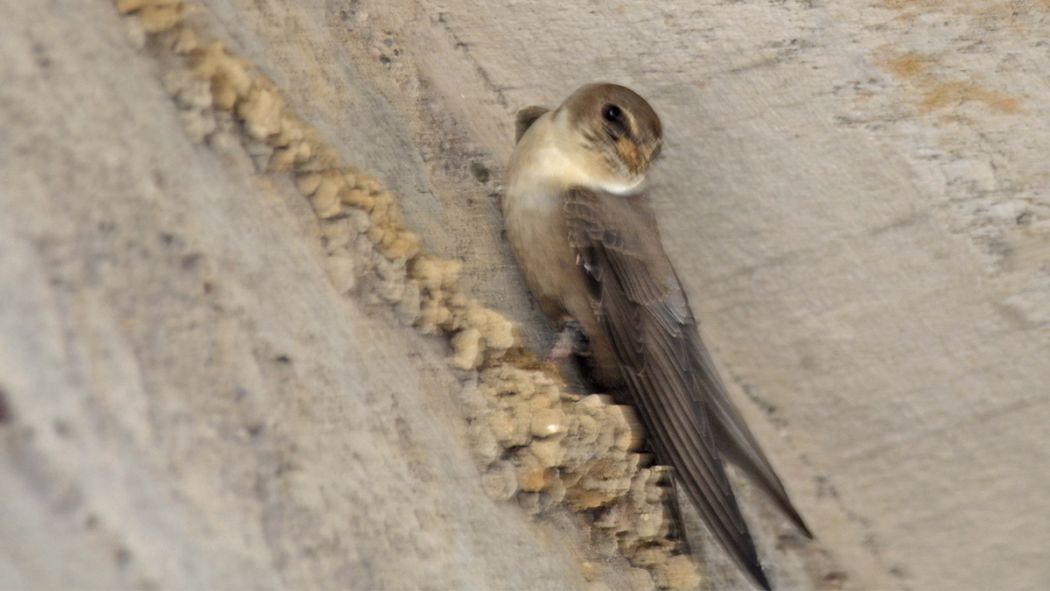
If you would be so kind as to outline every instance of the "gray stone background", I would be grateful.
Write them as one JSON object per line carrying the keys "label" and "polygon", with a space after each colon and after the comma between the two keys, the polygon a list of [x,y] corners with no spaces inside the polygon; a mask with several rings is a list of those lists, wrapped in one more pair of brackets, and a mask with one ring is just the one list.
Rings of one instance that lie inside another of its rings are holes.
{"label": "gray stone background", "polygon": [[[536,349],[551,342],[550,328],[531,304],[499,232],[500,175],[511,147],[513,112],[525,104],[555,103],[581,83],[603,79],[629,84],[649,98],[664,119],[668,140],[653,189],[667,245],[730,385],[820,541],[800,547],[765,500],[741,484],[759,542],[781,587],[872,589],[1044,589],[1050,586],[1050,508],[1050,171],[1050,2],[951,0],[612,2],[421,0],[212,0],[201,3],[214,33],[271,77],[297,110],[354,164],[379,176],[400,195],[409,224],[434,254],[463,260],[470,292],[519,321]],[[515,506],[486,499],[471,463],[443,343],[402,327],[375,308],[338,297],[323,275],[313,213],[289,188],[258,178],[243,151],[192,144],[163,89],[163,71],[109,2],[91,0],[0,1],[0,543],[0,588],[567,588],[588,586],[574,556],[577,530],[528,519]],[[728,568],[711,565],[707,586],[744,585]],[[610,587],[639,585],[611,565]]]}

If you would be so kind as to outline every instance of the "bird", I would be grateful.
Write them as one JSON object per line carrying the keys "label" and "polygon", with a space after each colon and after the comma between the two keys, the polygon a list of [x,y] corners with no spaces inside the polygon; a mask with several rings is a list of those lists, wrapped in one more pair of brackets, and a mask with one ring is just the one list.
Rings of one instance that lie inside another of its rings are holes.
{"label": "bird", "polygon": [[591,381],[636,409],[655,461],[671,467],[674,480],[696,508],[713,535],[756,584],[767,591],[771,588],[726,472],[725,462],[730,460],[758,483],[805,536],[813,537],[759,443],[732,402],[702,339],[685,291],[663,247],[654,212],[645,189],[647,174],[662,150],[663,130],[659,116],[645,99],[627,87],[605,82],[583,85],[555,108],[529,106],[516,113],[516,143],[507,168],[502,209],[507,240],[537,304],[561,331],[555,350],[568,348],[580,358]]}

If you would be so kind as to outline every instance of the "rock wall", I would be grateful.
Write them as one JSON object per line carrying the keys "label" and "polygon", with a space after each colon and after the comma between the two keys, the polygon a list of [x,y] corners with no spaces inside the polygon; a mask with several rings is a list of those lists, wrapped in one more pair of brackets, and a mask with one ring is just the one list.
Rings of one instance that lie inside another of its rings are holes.
{"label": "rock wall", "polygon": [[[526,343],[538,350],[550,342],[550,328],[531,304],[499,232],[500,175],[511,145],[514,110],[526,104],[555,102],[582,82],[604,79],[627,83],[649,97],[666,123],[668,139],[654,188],[667,244],[732,389],[820,540],[802,545],[766,501],[742,484],[751,520],[776,582],[786,588],[1046,588],[1050,519],[1043,493],[1050,480],[1050,171],[1050,99],[1046,93],[1050,6],[1045,2],[635,2],[607,3],[344,0],[312,3],[212,0],[191,5],[188,15],[269,78],[295,112],[344,159],[388,185],[426,252],[462,262],[464,291],[519,322]],[[0,525],[0,588],[80,587],[645,588],[652,579],[608,552],[591,554],[595,539],[567,513],[533,519],[524,508],[485,495],[460,401],[465,374],[447,365],[447,342],[402,325],[395,310],[341,292],[353,286],[334,281],[323,225],[290,180],[257,172],[261,157],[171,101],[172,69],[140,20],[122,18],[108,2],[0,2],[0,423],[0,482],[6,507]],[[702,570],[709,587],[743,584],[714,550]]]}

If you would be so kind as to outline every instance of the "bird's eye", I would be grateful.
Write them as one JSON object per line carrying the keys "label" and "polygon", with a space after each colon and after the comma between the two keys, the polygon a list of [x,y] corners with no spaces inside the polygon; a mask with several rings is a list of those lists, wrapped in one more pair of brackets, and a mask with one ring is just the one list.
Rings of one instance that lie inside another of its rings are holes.
{"label": "bird's eye", "polygon": [[622,110],[617,105],[609,104],[602,107],[602,115],[605,120],[611,122],[621,122],[623,117]]}

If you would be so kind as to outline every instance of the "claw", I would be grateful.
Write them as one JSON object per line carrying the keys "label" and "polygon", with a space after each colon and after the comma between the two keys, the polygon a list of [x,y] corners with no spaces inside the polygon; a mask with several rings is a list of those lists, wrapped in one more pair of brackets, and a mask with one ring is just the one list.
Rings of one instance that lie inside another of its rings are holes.
{"label": "claw", "polygon": [[551,363],[559,364],[569,359],[572,355],[581,353],[581,346],[586,339],[578,322],[571,320],[564,323],[557,340],[547,356],[547,361]]}

